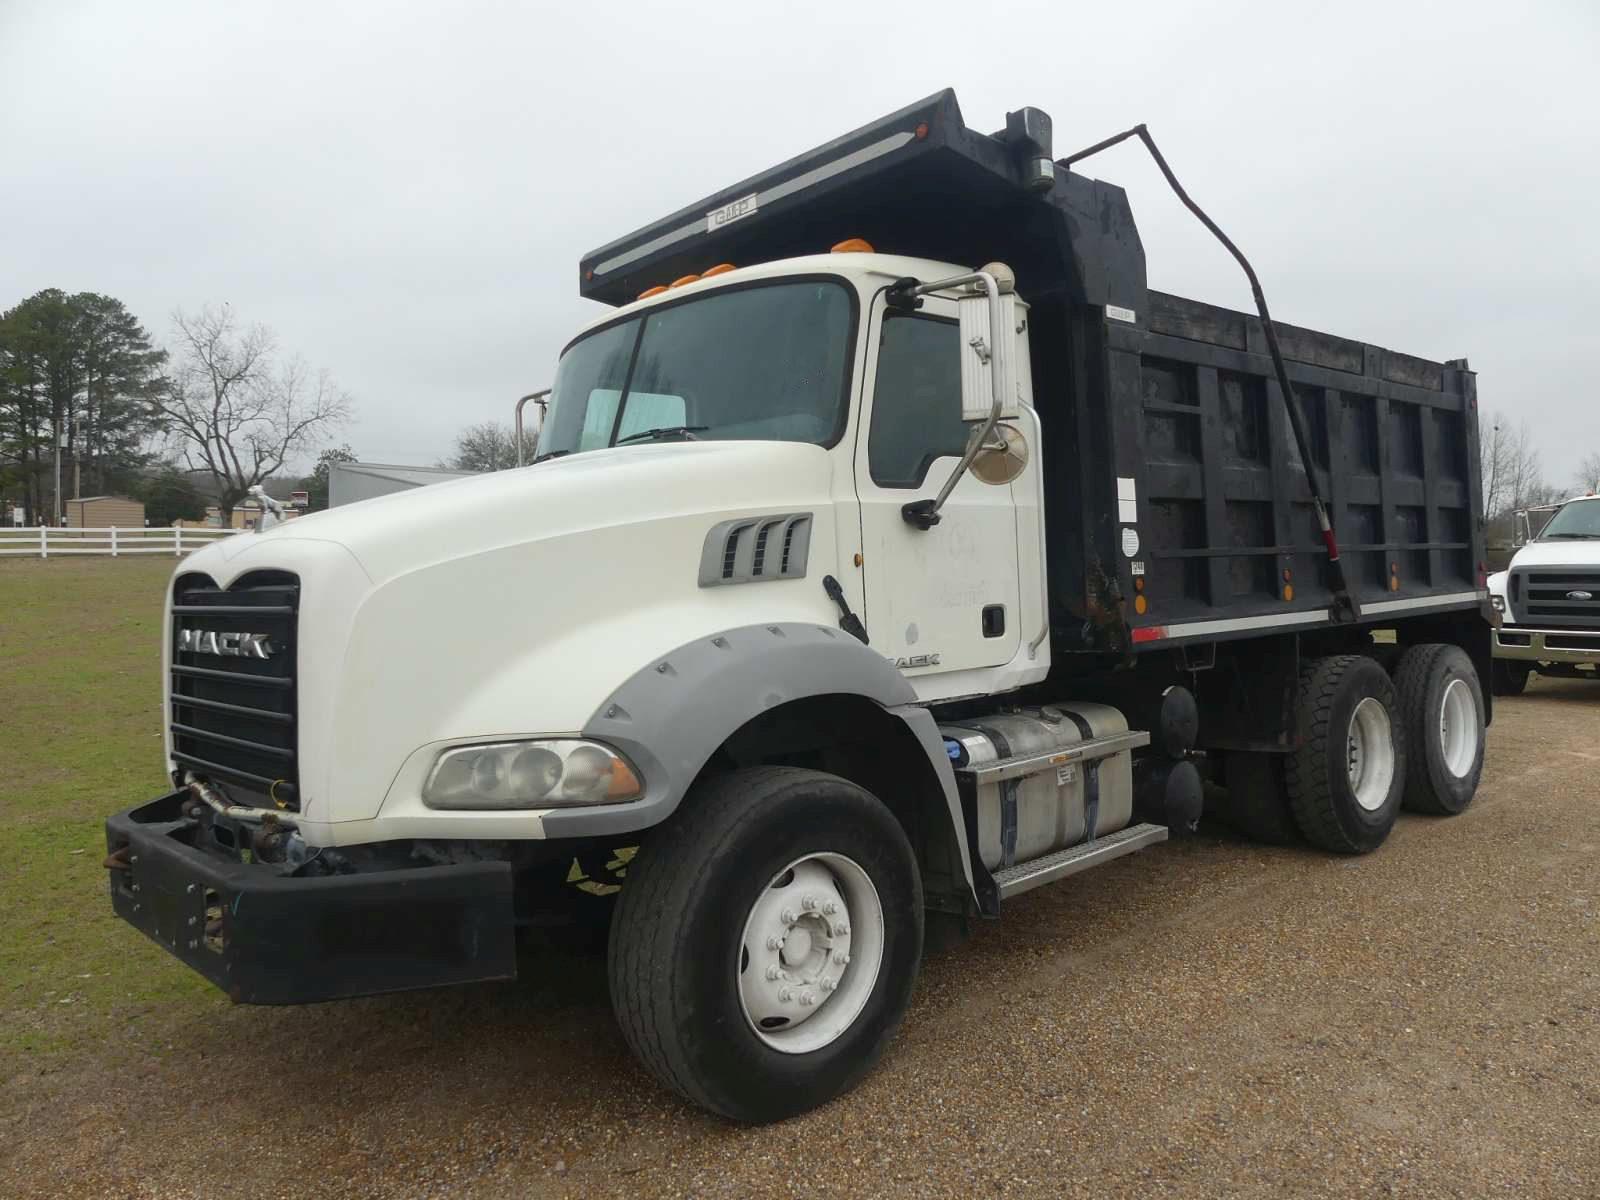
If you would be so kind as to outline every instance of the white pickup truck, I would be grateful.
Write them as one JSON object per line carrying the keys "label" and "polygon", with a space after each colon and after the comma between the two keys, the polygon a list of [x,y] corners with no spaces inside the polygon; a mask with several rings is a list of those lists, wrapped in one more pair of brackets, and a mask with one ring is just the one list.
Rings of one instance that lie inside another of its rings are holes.
{"label": "white pickup truck", "polygon": [[[1534,671],[1550,676],[1600,678],[1600,496],[1590,495],[1566,501],[1535,536],[1527,537],[1506,570],[1489,576],[1490,595],[1503,623],[1495,632],[1493,682],[1496,694],[1520,695]],[[1531,531],[1519,513],[1519,530]]]}

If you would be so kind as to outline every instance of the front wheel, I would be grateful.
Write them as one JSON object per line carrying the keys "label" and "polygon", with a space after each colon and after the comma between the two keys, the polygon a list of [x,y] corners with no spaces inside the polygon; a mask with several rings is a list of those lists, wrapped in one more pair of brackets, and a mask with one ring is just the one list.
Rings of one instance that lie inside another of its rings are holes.
{"label": "front wheel", "polygon": [[679,811],[647,839],[632,865],[613,922],[608,960],[612,1001],[623,1035],[656,1078],[698,1104],[738,1121],[778,1120],[815,1107],[851,1088],[875,1064],[904,1015],[921,958],[923,923],[921,880],[905,832],[885,806],[865,790],[833,775],[792,768],[753,768],[714,778],[690,792]]}
{"label": "front wheel", "polygon": [[1492,663],[1491,673],[1493,693],[1498,696],[1518,696],[1524,692],[1533,670],[1532,664],[1525,661],[1495,659]]}

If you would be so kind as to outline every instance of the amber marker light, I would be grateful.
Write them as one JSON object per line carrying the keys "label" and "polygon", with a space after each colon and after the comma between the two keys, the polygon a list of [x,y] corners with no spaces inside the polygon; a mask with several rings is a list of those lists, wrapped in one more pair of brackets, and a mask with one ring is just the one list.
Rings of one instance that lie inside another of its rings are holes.
{"label": "amber marker light", "polygon": [[1146,596],[1141,592],[1135,595],[1134,607],[1137,614],[1143,615],[1148,610],[1148,602]]}
{"label": "amber marker light", "polygon": [[874,247],[863,238],[850,238],[835,244],[831,248],[831,253],[874,253]]}
{"label": "amber marker light", "polygon": [[678,278],[667,286],[671,289],[676,289],[693,283],[698,281],[702,276],[695,274],[690,274]]}
{"label": "amber marker light", "polygon": [[701,273],[701,278],[709,278],[735,270],[734,264],[728,263],[721,263],[708,268]]}
{"label": "amber marker light", "polygon": [[641,300],[655,296],[663,293],[668,289],[663,285],[658,285],[641,292],[636,299]]}

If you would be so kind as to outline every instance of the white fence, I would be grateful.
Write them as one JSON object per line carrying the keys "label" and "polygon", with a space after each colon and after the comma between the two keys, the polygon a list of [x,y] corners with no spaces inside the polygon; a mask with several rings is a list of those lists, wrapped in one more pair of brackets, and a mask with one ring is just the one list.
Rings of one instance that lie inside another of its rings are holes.
{"label": "white fence", "polygon": [[59,555],[107,555],[112,557],[159,554],[182,556],[218,539],[245,531],[232,529],[166,527],[152,528],[132,528],[0,527],[0,556],[24,556],[46,558]]}

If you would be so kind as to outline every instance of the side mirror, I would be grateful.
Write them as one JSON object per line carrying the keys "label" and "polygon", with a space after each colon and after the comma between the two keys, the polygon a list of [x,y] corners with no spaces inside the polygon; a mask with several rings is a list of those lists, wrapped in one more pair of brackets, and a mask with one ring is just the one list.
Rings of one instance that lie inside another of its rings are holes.
{"label": "side mirror", "polygon": [[[1019,304],[1014,294],[1005,291],[1006,283],[997,281],[1002,290],[998,304],[991,305],[989,296],[979,290],[958,300],[962,353],[962,419],[967,422],[984,422],[990,418],[997,391],[1000,398],[999,420],[1018,416],[1018,346]],[[999,317],[1000,329],[991,329],[991,317]]]}
{"label": "side mirror", "polygon": [[1529,514],[1525,511],[1517,511],[1514,516],[1514,547],[1519,548],[1531,540],[1531,522]]}
{"label": "side mirror", "polygon": [[961,389],[962,418],[974,425],[960,461],[935,498],[914,501],[901,506],[903,520],[924,532],[939,524],[942,505],[967,471],[1003,416],[1016,415],[1020,407],[1018,388],[1017,300],[1014,295],[1014,275],[1006,265],[992,262],[977,272],[947,279],[895,289],[906,297],[959,288],[963,290],[957,301],[962,345]]}

